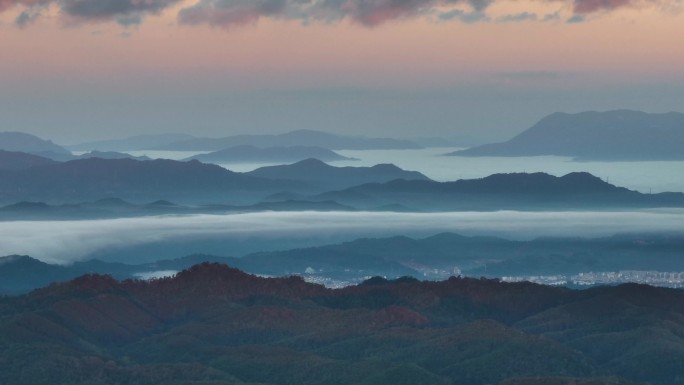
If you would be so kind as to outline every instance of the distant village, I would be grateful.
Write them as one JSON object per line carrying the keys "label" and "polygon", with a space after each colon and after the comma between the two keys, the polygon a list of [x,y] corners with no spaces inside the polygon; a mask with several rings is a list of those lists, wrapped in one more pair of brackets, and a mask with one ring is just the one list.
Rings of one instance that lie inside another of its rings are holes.
{"label": "distant village", "polygon": [[633,283],[646,284],[654,286],[673,288],[684,288],[684,272],[668,272],[627,270],[627,271],[607,272],[586,272],[568,276],[563,275],[531,276],[506,276],[501,278],[502,281],[509,282],[514,282],[527,281],[546,285],[563,286],[583,286],[606,285],[613,285],[625,283]]}
{"label": "distant village", "polygon": [[[668,272],[628,270],[613,272],[585,272],[573,275],[541,275],[519,276],[505,276],[498,278],[505,282],[529,282],[546,285],[556,286],[587,287],[599,285],[616,285],[626,283],[632,283],[647,284],[653,286],[672,288],[684,288],[684,272]],[[323,275],[317,274],[312,271],[300,275],[308,282],[319,284],[329,288],[341,288],[358,284],[372,277],[368,276],[344,280],[336,279]],[[441,274],[424,274],[424,277],[430,280],[441,280],[449,278],[440,271]]]}

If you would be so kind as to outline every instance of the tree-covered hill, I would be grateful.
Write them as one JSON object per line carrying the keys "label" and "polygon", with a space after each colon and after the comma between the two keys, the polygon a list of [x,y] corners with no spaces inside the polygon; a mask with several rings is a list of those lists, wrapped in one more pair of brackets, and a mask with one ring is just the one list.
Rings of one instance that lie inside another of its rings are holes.
{"label": "tree-covered hill", "polygon": [[0,299],[0,382],[15,384],[157,384],[162,383],[195,384],[516,384],[554,385],[559,384],[680,384],[684,378],[684,291],[631,284],[580,291],[522,283],[503,283],[495,280],[455,278],[440,282],[422,282],[415,279],[386,280],[378,277],[351,288],[332,290],[295,278],[260,278],[220,264],[199,264],[171,278],[149,281],[117,281],[108,276],[90,275],[32,292],[25,296]]}

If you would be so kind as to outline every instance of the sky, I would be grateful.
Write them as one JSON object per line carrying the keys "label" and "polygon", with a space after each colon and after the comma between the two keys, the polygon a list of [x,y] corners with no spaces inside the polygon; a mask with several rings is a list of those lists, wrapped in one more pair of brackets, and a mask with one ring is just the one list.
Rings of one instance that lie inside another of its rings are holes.
{"label": "sky", "polygon": [[684,103],[684,1],[673,0],[0,0],[0,131],[28,132],[64,144],[145,133],[184,132],[202,136],[223,136],[244,133],[280,133],[298,128],[357,135],[394,137],[473,136],[486,140],[505,140],[534,124],[539,118],[556,111],[572,112],[628,108],[653,112],[682,111]]}

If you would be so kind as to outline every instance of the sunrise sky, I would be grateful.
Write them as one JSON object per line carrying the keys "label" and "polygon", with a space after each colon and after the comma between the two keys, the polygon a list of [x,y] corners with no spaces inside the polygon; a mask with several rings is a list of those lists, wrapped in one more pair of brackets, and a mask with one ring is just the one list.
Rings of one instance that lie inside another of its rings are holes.
{"label": "sunrise sky", "polygon": [[65,144],[142,133],[181,132],[212,136],[246,133],[275,133],[301,128],[375,136],[476,136],[488,139],[506,139],[528,127],[544,115],[554,112],[630,108],[652,112],[683,111],[684,97],[684,3],[678,0],[652,1],[609,0],[545,1],[507,0],[250,0],[0,0],[0,131],[27,131]]}

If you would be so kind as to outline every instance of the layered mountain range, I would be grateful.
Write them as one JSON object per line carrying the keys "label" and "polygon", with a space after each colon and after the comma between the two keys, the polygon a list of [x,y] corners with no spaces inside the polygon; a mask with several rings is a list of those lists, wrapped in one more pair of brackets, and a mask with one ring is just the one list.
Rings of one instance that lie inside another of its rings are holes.
{"label": "layered mountain range", "polygon": [[[533,156],[554,155],[571,157],[579,160],[624,161],[661,160],[684,160],[681,149],[684,145],[684,114],[674,112],[664,113],[650,113],[628,110],[615,110],[602,112],[590,111],[572,114],[559,112],[546,116],[530,128],[505,142],[487,144],[453,152],[447,155],[470,156]],[[141,150],[202,151],[223,151],[240,145],[259,149],[300,146],[336,150],[419,149],[420,145],[408,140],[346,136],[310,130],[298,130],[276,135],[239,135],[217,138],[199,138],[184,134],[141,135],[122,139],[82,143],[67,148],[79,151],[107,151],[111,152]],[[2,132],[0,136],[0,150],[26,152],[60,160],[67,160],[70,153],[63,147],[28,134],[13,132]],[[245,162],[258,157],[258,152],[252,149],[249,153],[240,155],[236,150],[222,154],[233,161]],[[305,157],[323,157],[305,154],[289,161],[301,160]],[[269,157],[262,154],[262,162]]]}
{"label": "layered mountain range", "polygon": [[[30,253],[0,257],[0,384],[265,384],[656,385],[684,384],[684,291],[666,288],[684,286],[684,236],[677,230],[684,192],[645,194],[611,184],[589,173],[575,172],[560,176],[543,173],[494,174],[483,178],[441,182],[387,163],[368,167],[334,167],[323,162],[345,159],[334,150],[419,149],[414,142],[395,139],[354,137],[304,130],[277,135],[243,135],[220,138],[201,138],[180,134],[147,135],[68,147],[89,152],[78,156],[51,142],[21,133],[0,133],[0,220],[5,230],[3,254]],[[604,113],[553,114],[509,142],[476,147],[452,154],[466,156],[515,156],[564,155],[579,160],[682,160],[684,115],[613,111]],[[609,221],[609,235],[617,228],[661,229],[659,233],[623,234],[600,238],[536,238],[529,234],[510,239],[437,232],[457,228],[465,234],[510,234],[489,229],[524,227],[529,219],[537,226],[587,226],[580,234],[591,234],[601,226],[595,220]],[[131,150],[214,152],[182,161],[145,158],[119,152]],[[242,173],[207,163],[287,162]],[[645,218],[643,227],[618,226],[621,218]],[[575,209],[583,219],[559,225]],[[476,216],[497,217],[496,222],[471,222]],[[623,279],[655,285],[619,284]],[[511,281],[537,280],[554,286]],[[656,227],[654,220],[663,220],[668,226]],[[75,261],[67,265],[42,261]],[[369,211],[408,211],[403,214]]]}
{"label": "layered mountain range", "polygon": [[[149,160],[89,158],[65,162],[52,162],[48,161],[31,166],[26,162],[14,161],[6,166],[0,166],[0,202],[35,201],[74,203],[81,201],[117,198],[142,202],[162,199],[177,200],[182,203],[246,203],[253,204],[272,194],[287,191],[309,194],[323,191],[328,187],[345,187],[370,181],[387,181],[399,178],[427,178],[420,173],[405,171],[395,167],[384,166],[349,168],[334,168],[319,161],[311,160],[292,165],[293,173],[282,172],[283,178],[267,178],[259,175],[269,173],[270,169],[258,170],[248,173],[236,173],[215,165],[201,163],[195,160],[186,162],[167,160]],[[18,164],[29,167],[16,169]]]}
{"label": "layered mountain range", "polygon": [[162,200],[187,205],[252,205],[268,202],[334,202],[340,205],[361,210],[372,210],[382,207],[394,208],[398,211],[494,210],[505,209],[539,210],[543,209],[684,207],[684,193],[645,194],[612,185],[588,173],[571,173],[561,177],[540,173],[496,174],[485,178],[450,182],[436,182],[417,172],[403,170],[391,164],[383,164],[370,167],[334,167],[312,158],[289,165],[264,167],[247,173],[236,173],[215,165],[191,161],[116,159],[88,158],[65,162],[44,161],[31,155],[6,152],[0,154],[0,204],[8,205],[26,201],[53,204],[70,204],[116,198],[138,204]]}

